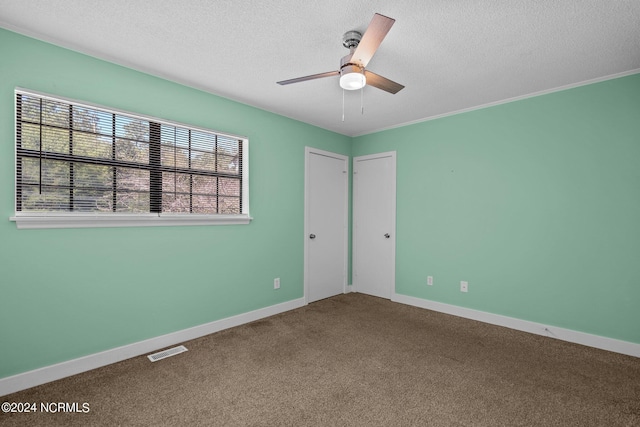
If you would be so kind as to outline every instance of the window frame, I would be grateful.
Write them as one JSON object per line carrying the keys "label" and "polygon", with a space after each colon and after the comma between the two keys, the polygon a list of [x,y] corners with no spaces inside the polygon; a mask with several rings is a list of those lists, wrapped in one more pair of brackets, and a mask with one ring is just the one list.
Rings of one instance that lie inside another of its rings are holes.
{"label": "window frame", "polygon": [[[18,229],[51,228],[84,228],[117,227],[213,225],[231,225],[248,224],[252,219],[249,213],[249,142],[247,137],[230,134],[210,129],[131,112],[88,102],[57,96],[22,88],[16,87],[14,92],[14,214],[9,220],[15,222]],[[85,108],[102,110],[109,113],[124,115],[135,119],[188,129],[208,133],[213,133],[219,136],[236,139],[240,141],[242,153],[241,178],[241,214],[159,213],[150,212],[138,213],[76,212],[25,212],[17,210],[18,177],[16,173],[18,169],[18,146],[17,142],[18,134],[18,106],[16,101],[18,94],[29,95],[57,102],[62,102]]]}

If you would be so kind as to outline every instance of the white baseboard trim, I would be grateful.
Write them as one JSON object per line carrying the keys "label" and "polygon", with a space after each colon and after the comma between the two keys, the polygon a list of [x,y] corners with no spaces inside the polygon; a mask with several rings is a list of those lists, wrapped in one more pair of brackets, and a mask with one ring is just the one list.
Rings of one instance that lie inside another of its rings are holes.
{"label": "white baseboard trim", "polygon": [[300,298],[282,303],[182,330],[97,353],[78,358],[0,379],[0,396],[2,396],[36,386],[84,372],[161,349],[223,330],[295,309],[306,305],[304,298]]}
{"label": "white baseboard trim", "polygon": [[391,299],[395,302],[444,313],[522,331],[583,345],[640,358],[640,344],[576,331],[500,315],[428,300],[394,293]]}

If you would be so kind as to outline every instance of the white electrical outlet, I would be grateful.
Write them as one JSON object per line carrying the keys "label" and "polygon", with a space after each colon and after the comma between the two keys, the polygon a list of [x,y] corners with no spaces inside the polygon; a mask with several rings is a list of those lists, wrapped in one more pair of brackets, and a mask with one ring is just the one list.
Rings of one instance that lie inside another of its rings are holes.
{"label": "white electrical outlet", "polygon": [[432,276],[428,276],[427,279],[427,285],[432,286],[433,284],[433,278]]}
{"label": "white electrical outlet", "polygon": [[280,287],[280,278],[275,278],[273,284],[274,282],[274,289],[279,289]]}
{"label": "white electrical outlet", "polygon": [[460,284],[460,291],[463,292],[468,292],[468,282],[466,281],[461,281]]}

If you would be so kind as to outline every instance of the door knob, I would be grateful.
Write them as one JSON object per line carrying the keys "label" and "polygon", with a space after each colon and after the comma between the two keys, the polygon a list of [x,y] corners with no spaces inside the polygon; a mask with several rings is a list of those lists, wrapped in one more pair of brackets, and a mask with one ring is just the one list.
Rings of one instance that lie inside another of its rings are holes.
{"label": "door knob", "polygon": [[315,239],[316,237],[316,235],[314,234],[310,234],[309,237],[311,239]]}
{"label": "door knob", "polygon": [[390,234],[389,233],[385,233],[384,236],[385,238],[389,239],[390,238]]}

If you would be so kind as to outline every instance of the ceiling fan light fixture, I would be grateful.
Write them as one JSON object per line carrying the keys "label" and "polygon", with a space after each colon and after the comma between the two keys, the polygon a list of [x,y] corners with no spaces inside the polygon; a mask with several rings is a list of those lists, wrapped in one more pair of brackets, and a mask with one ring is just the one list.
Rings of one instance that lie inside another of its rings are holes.
{"label": "ceiling fan light fixture", "polygon": [[357,90],[363,88],[366,84],[366,77],[364,73],[364,69],[357,65],[348,63],[341,66],[341,74],[339,83],[342,88],[346,90]]}
{"label": "ceiling fan light fixture", "polygon": [[343,89],[348,90],[357,90],[363,88],[366,84],[366,79],[365,75],[357,72],[352,72],[344,74],[340,77],[340,85]]}

